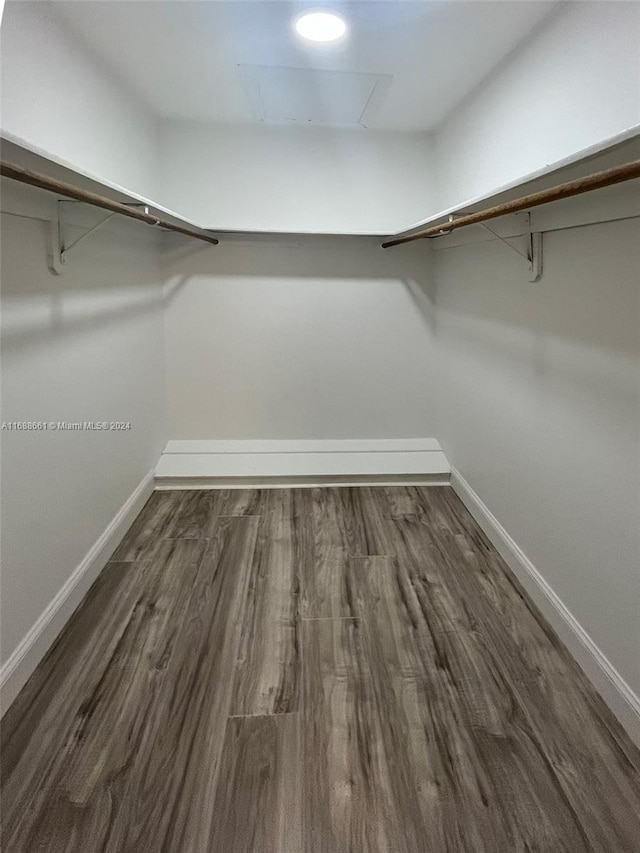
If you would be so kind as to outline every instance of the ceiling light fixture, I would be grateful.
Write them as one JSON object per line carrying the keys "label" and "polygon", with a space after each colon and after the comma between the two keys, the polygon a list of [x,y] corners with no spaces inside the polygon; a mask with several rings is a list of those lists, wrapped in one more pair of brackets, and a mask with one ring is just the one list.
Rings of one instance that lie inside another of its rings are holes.
{"label": "ceiling light fixture", "polygon": [[296,20],[295,25],[296,32],[302,37],[309,40],[319,42],[329,42],[334,41],[340,38],[346,33],[347,27],[346,23],[341,17],[334,13],[328,12],[314,12],[304,14]]}

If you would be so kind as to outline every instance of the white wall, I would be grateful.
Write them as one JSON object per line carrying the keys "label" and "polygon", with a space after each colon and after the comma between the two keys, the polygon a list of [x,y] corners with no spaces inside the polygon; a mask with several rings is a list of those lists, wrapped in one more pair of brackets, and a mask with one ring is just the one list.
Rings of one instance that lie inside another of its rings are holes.
{"label": "white wall", "polygon": [[445,120],[438,132],[436,142],[440,211],[491,191],[606,139],[640,123],[640,4],[632,2],[583,2],[568,2],[556,14],[545,20],[537,32],[527,40]]}
{"label": "white wall", "polygon": [[[2,213],[2,421],[131,421],[131,430],[120,432],[2,431],[2,661],[6,661],[138,485],[154,466],[166,440],[165,420],[162,293],[157,264],[157,249],[144,226],[133,224],[94,233],[70,255],[64,276],[55,276],[47,270],[46,223]],[[35,190],[3,184],[3,209],[44,217],[52,202]],[[97,220],[87,213],[86,225]]]}
{"label": "white wall", "polygon": [[640,493],[639,488],[640,430],[640,228],[636,219],[544,235],[544,276],[538,283],[528,283],[524,262],[497,241],[434,250],[436,288],[435,330],[438,358],[438,425],[436,433],[451,464],[457,468],[633,690],[640,695],[639,645],[640,567]]}
{"label": "white wall", "polygon": [[161,131],[159,197],[166,206],[207,227],[224,230],[353,234],[385,234],[394,232],[406,221],[421,218],[435,204],[433,158],[430,137],[420,134],[312,127],[239,126],[229,127],[183,122],[163,123]]}
{"label": "white wall", "polygon": [[168,296],[166,327],[169,427],[170,439],[309,439],[431,437],[434,429],[431,342],[427,307],[420,310],[414,296],[419,279],[428,292],[427,263],[413,263],[414,253],[392,256],[368,238],[264,238],[263,242],[220,244],[166,264]]}
{"label": "white wall", "polygon": [[73,36],[69,33],[48,4],[37,2],[7,2],[0,31],[1,53],[1,102],[0,123],[3,131],[64,163],[152,199],[156,198],[157,153],[156,122],[152,115],[112,73]]}

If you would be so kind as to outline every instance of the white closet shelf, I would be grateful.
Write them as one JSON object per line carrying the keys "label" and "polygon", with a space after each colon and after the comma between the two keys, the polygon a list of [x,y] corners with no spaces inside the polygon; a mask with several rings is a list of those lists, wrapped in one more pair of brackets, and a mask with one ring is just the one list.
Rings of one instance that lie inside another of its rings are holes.
{"label": "white closet shelf", "polygon": [[[450,207],[388,235],[387,241],[411,235],[430,226],[445,225],[450,216],[459,217],[477,212],[484,208],[509,202],[518,197],[550,188],[556,184],[581,178],[595,171],[610,168],[640,158],[640,126],[636,125],[595,145],[577,152],[571,156],[555,162],[484,194]],[[149,198],[100,176],[83,169],[4,130],[0,130],[3,159],[29,170],[41,172],[56,180],[73,184],[88,191],[103,194],[120,203],[146,205],[176,224],[187,225],[197,230],[235,235],[240,233],[201,225]],[[384,235],[368,234],[352,235],[381,239]],[[272,234],[272,232],[255,231],[250,234]],[[286,236],[307,236],[302,234]]]}
{"label": "white closet shelf", "polygon": [[210,230],[149,198],[97,175],[80,168],[4,130],[0,130],[0,142],[2,150],[2,160],[27,170],[40,173],[55,181],[71,184],[81,190],[103,196],[114,202],[126,205],[138,205],[150,208],[168,222],[175,225],[188,227],[198,231],[210,231]]}
{"label": "white closet shelf", "polygon": [[480,211],[484,208],[509,202],[521,196],[530,194],[550,188],[557,184],[585,177],[593,172],[615,167],[624,163],[640,158],[640,125],[636,125],[597,144],[581,150],[570,156],[547,165],[543,168],[527,174],[481,195],[447,208],[389,235],[389,240],[410,235],[431,226],[447,224],[450,216],[459,217]]}

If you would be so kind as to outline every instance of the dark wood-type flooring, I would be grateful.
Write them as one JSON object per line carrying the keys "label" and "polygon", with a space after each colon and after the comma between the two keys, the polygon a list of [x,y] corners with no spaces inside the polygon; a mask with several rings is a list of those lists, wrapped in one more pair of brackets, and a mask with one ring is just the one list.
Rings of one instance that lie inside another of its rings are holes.
{"label": "dark wood-type flooring", "polygon": [[450,488],[395,487],[155,492],[68,625],[3,721],[3,849],[10,853],[322,853],[637,853],[640,849],[640,755],[536,610]]}

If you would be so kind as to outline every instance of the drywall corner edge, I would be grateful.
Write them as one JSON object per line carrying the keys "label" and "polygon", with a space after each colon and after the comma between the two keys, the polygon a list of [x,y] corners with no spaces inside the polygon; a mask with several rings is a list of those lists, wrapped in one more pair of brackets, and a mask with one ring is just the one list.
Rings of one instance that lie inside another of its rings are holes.
{"label": "drywall corner edge", "polygon": [[533,601],[556,632],[575,660],[636,745],[640,747],[640,700],[548,583],[457,469],[452,466],[450,484]]}
{"label": "drywall corner edge", "polygon": [[49,649],[81,601],[108,561],[120,541],[139,513],[154,489],[154,470],[148,472],[65,582],[0,670],[0,716],[5,713]]}

